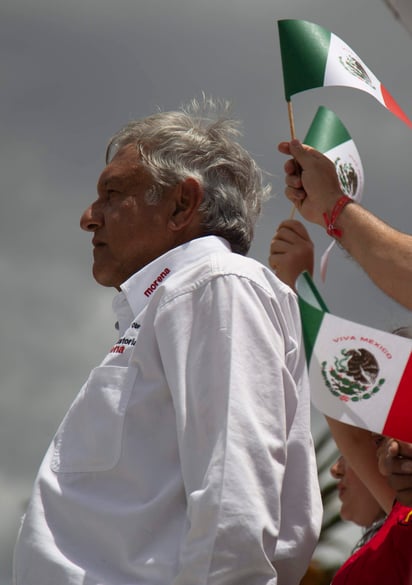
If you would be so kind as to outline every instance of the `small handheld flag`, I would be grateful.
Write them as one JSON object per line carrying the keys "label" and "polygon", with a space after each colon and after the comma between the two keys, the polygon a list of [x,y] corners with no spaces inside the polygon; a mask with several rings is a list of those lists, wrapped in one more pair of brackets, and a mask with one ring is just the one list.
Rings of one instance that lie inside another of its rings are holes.
{"label": "small handheld flag", "polygon": [[294,94],[314,88],[326,86],[344,86],[357,88],[370,94],[412,129],[412,122],[402,110],[388,91],[354,51],[343,41],[333,33],[322,27],[313,23],[301,20],[286,19],[278,21],[278,28],[283,71],[285,95],[288,104]]}
{"label": "small handheld flag", "polygon": [[[359,202],[362,197],[364,185],[364,170],[358,150],[348,131],[335,113],[323,106],[320,105],[303,142],[315,148],[329,158],[334,163],[341,187],[345,194]],[[321,257],[320,270],[322,280],[326,279],[327,266],[330,252],[335,244],[334,239]]]}
{"label": "small handheld flag", "polygon": [[309,129],[303,142],[311,146],[321,152],[334,162],[343,192],[357,201],[361,199],[364,186],[364,171],[358,150],[352,138],[342,122],[334,112],[324,106],[320,106],[317,111]]}
{"label": "small handheld flag", "polygon": [[327,416],[358,427],[406,441],[412,442],[412,413],[410,409],[412,386],[412,340],[365,326],[340,318],[329,313],[308,273],[302,273],[296,281],[311,389],[311,398],[314,405]]}

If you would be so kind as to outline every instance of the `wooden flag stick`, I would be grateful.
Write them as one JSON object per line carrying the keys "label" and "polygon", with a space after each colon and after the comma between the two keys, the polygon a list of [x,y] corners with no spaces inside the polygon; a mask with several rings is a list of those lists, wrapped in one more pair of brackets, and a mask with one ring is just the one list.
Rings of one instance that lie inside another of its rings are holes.
{"label": "wooden flag stick", "polygon": [[295,139],[296,138],[295,131],[294,119],[292,103],[293,102],[289,101],[287,103],[288,109],[288,113],[290,129],[291,139]]}
{"label": "wooden flag stick", "polygon": [[[289,101],[287,103],[288,109],[288,113],[290,129],[291,139],[295,139],[296,138],[295,131],[294,119],[292,103],[293,102]],[[289,219],[293,219],[295,214],[296,207],[293,204],[291,211],[289,218]]]}

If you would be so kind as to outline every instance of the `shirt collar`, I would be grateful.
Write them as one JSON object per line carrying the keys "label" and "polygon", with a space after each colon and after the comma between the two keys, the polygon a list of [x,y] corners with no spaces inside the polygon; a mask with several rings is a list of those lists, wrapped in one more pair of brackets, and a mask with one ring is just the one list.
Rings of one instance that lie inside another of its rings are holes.
{"label": "shirt collar", "polygon": [[125,299],[134,316],[138,315],[147,304],[151,296],[160,284],[184,267],[196,263],[207,254],[220,251],[230,252],[230,244],[222,238],[215,236],[206,236],[189,241],[169,251],[157,258],[134,274],[121,285],[121,291],[113,298],[113,309],[120,320],[125,308]]}

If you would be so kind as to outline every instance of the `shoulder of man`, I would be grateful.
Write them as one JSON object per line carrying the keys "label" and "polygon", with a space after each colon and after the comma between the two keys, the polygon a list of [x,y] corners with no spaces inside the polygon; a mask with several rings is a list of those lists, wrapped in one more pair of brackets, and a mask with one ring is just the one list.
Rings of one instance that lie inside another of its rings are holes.
{"label": "shoulder of man", "polygon": [[167,297],[173,290],[178,294],[199,288],[218,278],[232,277],[235,284],[237,279],[241,281],[247,281],[253,287],[259,288],[269,296],[280,299],[287,296],[294,296],[294,292],[290,288],[277,278],[271,269],[256,259],[236,253],[229,253],[225,251],[215,251],[206,255],[196,262],[181,269],[166,283]]}

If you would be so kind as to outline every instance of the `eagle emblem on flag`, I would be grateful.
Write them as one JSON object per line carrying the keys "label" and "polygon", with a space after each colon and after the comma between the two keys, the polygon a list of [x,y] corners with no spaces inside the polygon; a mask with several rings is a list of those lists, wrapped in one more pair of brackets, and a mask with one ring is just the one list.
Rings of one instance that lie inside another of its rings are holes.
{"label": "eagle emblem on flag", "polygon": [[355,77],[363,81],[374,90],[377,88],[373,84],[371,79],[361,62],[352,54],[349,54],[345,57],[339,56],[339,61],[348,72]]}
{"label": "eagle emblem on flag", "polygon": [[357,193],[358,187],[358,175],[353,165],[349,162],[342,162],[340,156],[334,160],[335,167],[342,188],[346,195],[353,197]]}
{"label": "eagle emblem on flag", "polygon": [[384,377],[379,379],[379,364],[375,357],[371,352],[364,348],[358,349],[341,349],[340,354],[333,359],[333,364],[329,365],[327,361],[323,361],[321,365],[322,370],[322,374],[325,384],[332,394],[344,401],[348,401],[357,402],[364,399],[369,399],[380,390],[385,381]]}

